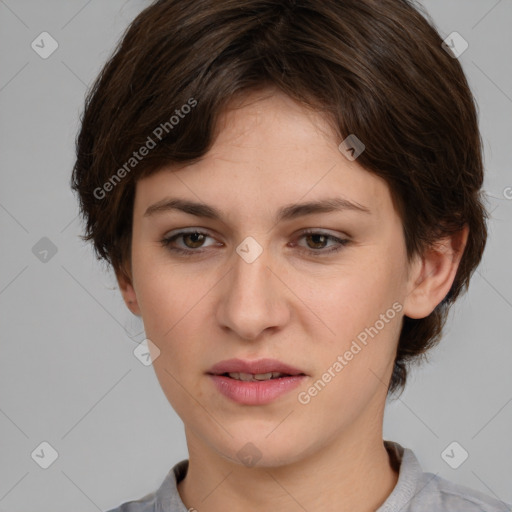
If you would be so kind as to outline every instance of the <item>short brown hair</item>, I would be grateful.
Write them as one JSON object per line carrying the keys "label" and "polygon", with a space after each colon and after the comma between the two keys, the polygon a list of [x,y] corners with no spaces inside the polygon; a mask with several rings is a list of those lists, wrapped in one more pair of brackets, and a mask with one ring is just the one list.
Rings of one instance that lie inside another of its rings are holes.
{"label": "short brown hair", "polygon": [[[233,97],[270,86],[277,87],[294,100],[325,113],[341,141],[353,133],[367,146],[357,161],[364,169],[386,180],[402,222],[409,261],[436,240],[459,231],[466,224],[470,234],[450,292],[429,316],[421,319],[404,318],[388,393],[404,389],[408,366],[439,341],[450,305],[467,289],[471,276],[480,262],[487,238],[487,212],[482,202],[483,165],[482,148],[475,102],[459,61],[442,47],[442,40],[428,14],[410,0],[158,0],[146,8],[132,22],[88,94],[76,145],[77,156],[70,185],[79,194],[80,212],[86,221],[85,241],[92,240],[97,257],[111,264],[118,276],[131,277],[130,253],[134,192],[137,180],[171,163],[192,163],[205,155],[213,144],[217,120]],[[133,160],[134,151],[149,143],[159,141],[142,159]]]}

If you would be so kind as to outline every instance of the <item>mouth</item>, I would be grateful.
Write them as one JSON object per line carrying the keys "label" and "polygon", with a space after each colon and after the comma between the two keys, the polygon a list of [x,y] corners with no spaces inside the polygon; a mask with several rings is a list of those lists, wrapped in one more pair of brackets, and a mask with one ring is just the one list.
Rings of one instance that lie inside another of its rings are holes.
{"label": "mouth", "polygon": [[254,381],[265,381],[269,380],[282,379],[287,377],[298,376],[305,376],[305,373],[290,374],[279,372],[271,372],[256,374],[249,373],[231,372],[227,372],[220,374],[211,374],[230,378],[236,380],[249,382]]}
{"label": "mouth", "polygon": [[209,375],[216,390],[222,395],[230,401],[239,405],[250,406],[261,406],[269,404],[280,398],[285,398],[294,389],[301,385],[306,376],[302,375],[286,376],[261,380],[256,379],[247,381],[240,380],[222,375]]}
{"label": "mouth", "polygon": [[270,403],[286,395],[302,383],[307,376],[306,373],[294,367],[274,359],[264,359],[253,361],[237,359],[231,359],[217,363],[207,373],[215,387],[219,392],[231,401],[241,405],[262,406]]}
{"label": "mouth", "polygon": [[246,381],[264,381],[299,376],[307,376],[301,370],[275,359],[262,359],[253,361],[238,359],[229,359],[216,364],[206,372],[210,375],[224,376],[235,380]]}

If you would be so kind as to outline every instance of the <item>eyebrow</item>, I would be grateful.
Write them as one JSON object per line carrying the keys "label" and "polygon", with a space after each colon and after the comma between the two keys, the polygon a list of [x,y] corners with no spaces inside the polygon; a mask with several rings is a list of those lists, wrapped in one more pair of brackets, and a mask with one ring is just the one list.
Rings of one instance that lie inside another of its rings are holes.
{"label": "eyebrow", "polygon": [[[368,214],[372,214],[371,210],[367,207],[358,203],[353,202],[341,197],[333,197],[309,202],[287,205],[279,209],[274,220],[275,223],[286,221],[312,214],[336,212],[340,211],[349,210]],[[221,211],[214,207],[203,203],[187,200],[175,198],[165,198],[160,201],[148,207],[144,214],[144,217],[149,217],[155,214],[176,210],[181,211],[199,217],[217,220],[222,220],[223,215]]]}

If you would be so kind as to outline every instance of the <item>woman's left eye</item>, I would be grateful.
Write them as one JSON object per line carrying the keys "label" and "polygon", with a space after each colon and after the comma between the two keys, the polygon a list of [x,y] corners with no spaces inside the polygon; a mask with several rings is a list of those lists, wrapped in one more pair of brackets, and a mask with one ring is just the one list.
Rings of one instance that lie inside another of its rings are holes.
{"label": "woman's left eye", "polygon": [[[201,249],[206,238],[212,238],[207,233],[197,230],[192,231],[182,231],[161,240],[161,245],[178,254],[185,254],[202,253],[206,251],[196,249]],[[338,252],[351,241],[347,239],[342,239],[329,234],[315,231],[307,231],[300,234],[299,239],[306,239],[309,247],[299,246],[308,253],[317,256]],[[185,248],[173,245],[178,238],[185,242]],[[335,242],[334,247],[324,250],[328,241]],[[190,245],[185,241],[190,240]]]}
{"label": "woman's left eye", "polygon": [[[312,231],[302,232],[301,238],[309,239],[313,241],[313,244],[317,246],[317,249],[310,250],[306,249],[309,252],[315,255],[320,255],[334,253],[339,251],[346,245],[351,241],[347,239],[342,239],[329,234],[320,232]],[[328,241],[336,242],[334,246],[327,250],[319,251],[318,249],[324,249],[324,244]],[[318,248],[318,245],[320,245],[323,247]]]}

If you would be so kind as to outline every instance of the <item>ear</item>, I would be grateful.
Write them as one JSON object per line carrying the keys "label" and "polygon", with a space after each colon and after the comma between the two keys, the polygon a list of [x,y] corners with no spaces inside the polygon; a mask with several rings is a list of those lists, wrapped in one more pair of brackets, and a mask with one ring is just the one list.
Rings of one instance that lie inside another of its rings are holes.
{"label": "ear", "polygon": [[460,231],[448,237],[440,239],[421,256],[417,256],[410,267],[407,294],[404,300],[404,315],[414,319],[426,318],[444,298],[448,294],[456,275],[459,264],[466,246],[469,230],[466,224]]}
{"label": "ear", "polygon": [[120,269],[115,271],[119,287],[123,297],[125,303],[128,308],[133,314],[137,316],[141,316],[141,312],[139,307],[135,290],[132,283],[132,278],[130,273],[124,267]]}

